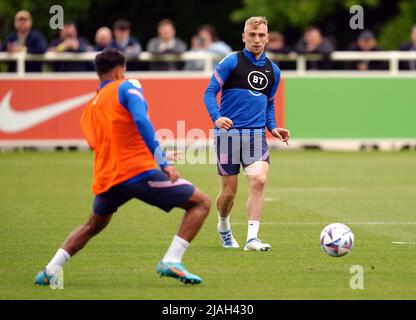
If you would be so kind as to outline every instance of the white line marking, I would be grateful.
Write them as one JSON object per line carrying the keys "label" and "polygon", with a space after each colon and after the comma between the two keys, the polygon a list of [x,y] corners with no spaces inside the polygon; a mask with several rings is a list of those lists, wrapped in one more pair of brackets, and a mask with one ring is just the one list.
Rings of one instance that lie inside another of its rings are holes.
{"label": "white line marking", "polygon": [[351,189],[352,188],[338,187],[297,187],[277,188],[269,187],[268,190],[269,191],[271,190],[279,192],[325,192],[344,192]]}
{"label": "white line marking", "polygon": [[[363,221],[353,222],[347,222],[343,221],[341,222],[347,225],[416,225],[416,222],[408,221],[410,222],[367,222]],[[260,224],[265,225],[325,225],[331,223],[329,222],[263,222]],[[234,225],[244,225],[247,223],[243,223],[237,222],[232,224]]]}
{"label": "white line marking", "polygon": [[269,202],[278,201],[279,199],[280,198],[270,197],[265,197],[264,200],[265,202]]}
{"label": "white line marking", "polygon": [[392,244],[403,245],[416,245],[416,243],[414,242],[392,242]]}

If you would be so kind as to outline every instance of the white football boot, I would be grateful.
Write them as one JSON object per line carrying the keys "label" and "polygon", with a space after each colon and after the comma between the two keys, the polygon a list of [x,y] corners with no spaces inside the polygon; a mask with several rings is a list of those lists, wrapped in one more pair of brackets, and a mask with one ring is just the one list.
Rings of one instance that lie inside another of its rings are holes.
{"label": "white football boot", "polygon": [[271,248],[272,247],[268,244],[264,243],[260,240],[256,238],[255,238],[248,240],[244,248],[244,251],[269,251]]}
{"label": "white football boot", "polygon": [[217,230],[220,237],[221,243],[224,248],[237,248],[241,247],[239,245],[233,236],[232,232],[231,230],[223,231],[225,232],[220,231],[219,227],[217,227]]}

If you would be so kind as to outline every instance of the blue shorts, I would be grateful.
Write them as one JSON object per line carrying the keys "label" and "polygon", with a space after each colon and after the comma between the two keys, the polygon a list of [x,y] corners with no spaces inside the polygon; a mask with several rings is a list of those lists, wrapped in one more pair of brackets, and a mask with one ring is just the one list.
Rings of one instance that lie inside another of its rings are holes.
{"label": "blue shorts", "polygon": [[156,206],[167,212],[178,206],[183,204],[193,195],[195,188],[191,183],[183,179],[180,179],[173,183],[168,178],[166,174],[160,170],[155,170],[155,172],[143,180],[132,182],[125,182],[114,186],[107,191],[94,197],[93,212],[98,215],[109,215],[114,213],[122,205],[133,198],[135,198],[151,205]]}
{"label": "blue shorts", "polygon": [[269,151],[265,133],[261,130],[242,130],[232,129],[227,132],[222,131],[215,138],[215,145],[217,157],[217,167],[219,176],[238,175],[240,172],[240,164],[245,168],[257,161],[264,161],[270,163]]}

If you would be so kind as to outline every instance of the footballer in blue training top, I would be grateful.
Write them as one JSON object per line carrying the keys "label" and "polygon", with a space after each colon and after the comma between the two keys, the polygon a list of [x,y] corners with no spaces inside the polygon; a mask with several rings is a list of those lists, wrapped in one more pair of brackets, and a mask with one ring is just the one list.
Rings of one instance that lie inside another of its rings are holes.
{"label": "footballer in blue training top", "polygon": [[[232,233],[229,218],[237,190],[239,173],[241,164],[247,175],[250,189],[247,205],[248,225],[247,240],[243,250],[250,251],[268,251],[272,247],[258,239],[258,232],[263,209],[265,185],[269,168],[269,153],[265,133],[265,126],[274,136],[286,144],[290,136],[289,131],[276,126],[274,99],[280,80],[280,68],[266,57],[265,47],[269,39],[267,20],[263,17],[251,17],[246,21],[242,37],[245,47],[242,51],[230,55],[221,61],[214,72],[204,96],[204,102],[211,118],[215,125],[214,133],[217,158],[217,166],[222,188],[217,198],[218,218],[217,230],[223,247],[230,248],[238,248],[239,246]],[[219,91],[222,91],[220,107],[216,99]]]}

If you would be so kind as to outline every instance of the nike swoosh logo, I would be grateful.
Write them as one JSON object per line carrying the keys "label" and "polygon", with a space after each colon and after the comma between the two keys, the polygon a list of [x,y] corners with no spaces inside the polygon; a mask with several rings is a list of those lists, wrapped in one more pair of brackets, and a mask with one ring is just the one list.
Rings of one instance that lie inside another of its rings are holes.
{"label": "nike swoosh logo", "polygon": [[184,277],[185,276],[185,272],[184,272],[173,267],[169,267],[170,270],[174,273],[180,277]]}
{"label": "nike swoosh logo", "polygon": [[266,74],[267,73],[271,72],[271,70],[265,70]]}
{"label": "nike swoosh logo", "polygon": [[93,97],[94,93],[90,93],[55,103],[39,107],[33,110],[17,111],[12,108],[10,103],[12,95],[12,91],[10,89],[5,95],[0,103],[0,130],[8,134],[24,131],[49,120],[78,107],[87,102]]}

